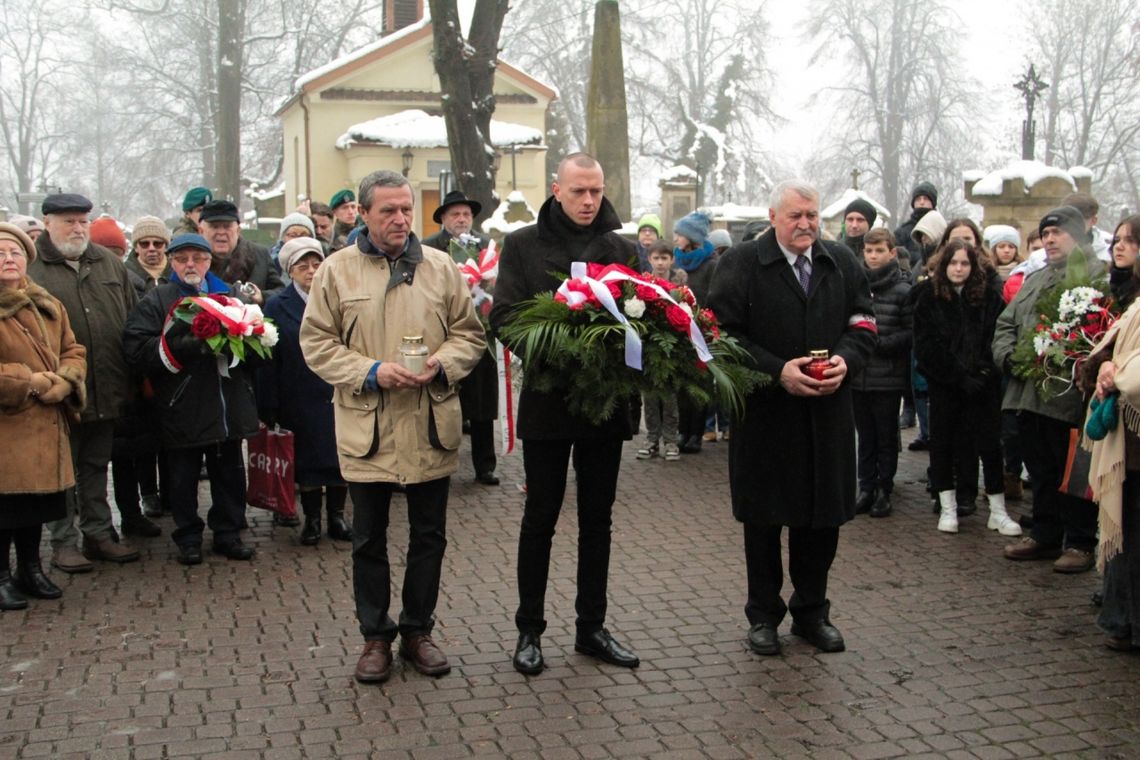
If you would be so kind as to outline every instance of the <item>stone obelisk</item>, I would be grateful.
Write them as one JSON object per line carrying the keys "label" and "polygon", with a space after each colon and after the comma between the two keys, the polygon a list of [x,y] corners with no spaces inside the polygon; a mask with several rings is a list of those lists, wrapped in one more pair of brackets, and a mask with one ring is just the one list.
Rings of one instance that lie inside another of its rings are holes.
{"label": "stone obelisk", "polygon": [[605,170],[606,195],[623,221],[629,221],[631,212],[628,123],[621,36],[619,4],[617,0],[600,0],[596,3],[592,47],[591,72],[587,103],[587,140],[586,151],[598,159]]}

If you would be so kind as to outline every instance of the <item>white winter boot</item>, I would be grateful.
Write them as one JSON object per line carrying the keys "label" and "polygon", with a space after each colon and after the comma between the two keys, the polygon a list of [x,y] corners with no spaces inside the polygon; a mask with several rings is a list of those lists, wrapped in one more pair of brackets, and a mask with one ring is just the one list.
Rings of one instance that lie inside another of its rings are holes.
{"label": "white winter boot", "polygon": [[956,493],[953,489],[945,491],[940,491],[938,495],[941,510],[937,528],[940,531],[950,533],[958,533],[958,527]]}
{"label": "white winter boot", "polygon": [[988,529],[997,531],[1004,536],[1018,536],[1022,534],[1022,530],[1018,522],[1009,517],[1006,509],[1004,492],[993,494],[986,493],[989,504],[990,513],[987,524]]}

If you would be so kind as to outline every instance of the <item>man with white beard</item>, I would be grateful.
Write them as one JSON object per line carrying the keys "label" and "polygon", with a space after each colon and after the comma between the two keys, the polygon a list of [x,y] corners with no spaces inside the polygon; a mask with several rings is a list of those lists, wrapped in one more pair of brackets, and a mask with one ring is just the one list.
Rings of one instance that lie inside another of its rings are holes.
{"label": "man with white beard", "polygon": [[[76,340],[87,349],[87,403],[79,422],[71,425],[70,442],[77,484],[68,506],[68,517],[49,523],[53,552],[52,565],[68,573],[89,572],[94,568],[89,560],[103,560],[122,563],[138,560],[139,552],[126,541],[118,541],[112,525],[112,516],[107,497],[107,470],[112,453],[114,421],[125,413],[133,385],[120,340],[127,313],[134,307],[138,297],[124,265],[112,252],[89,241],[91,201],[79,194],[57,194],[46,197],[42,205],[45,233],[36,241],[37,257],[28,265],[28,276],[62,302],[69,316]],[[80,532],[83,536],[82,554],[76,549]]]}

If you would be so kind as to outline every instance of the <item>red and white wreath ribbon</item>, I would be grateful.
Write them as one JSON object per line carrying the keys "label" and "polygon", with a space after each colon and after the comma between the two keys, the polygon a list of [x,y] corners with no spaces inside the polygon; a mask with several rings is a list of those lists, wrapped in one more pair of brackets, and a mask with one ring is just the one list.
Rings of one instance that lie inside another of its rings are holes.
{"label": "red and white wreath ribbon", "polygon": [[[594,296],[617,321],[625,326],[625,363],[633,369],[642,370],[642,345],[640,337],[619,308],[606,283],[626,281],[652,288],[663,301],[681,308],[681,306],[668,291],[656,283],[637,277],[623,268],[609,266],[602,270],[598,279],[587,276],[588,267],[586,262],[572,262],[570,271],[571,278],[586,284]],[[700,360],[707,363],[713,360],[701,331],[695,320],[689,319],[689,337]],[[582,291],[571,290],[565,280],[557,292],[572,309],[589,299]]]}

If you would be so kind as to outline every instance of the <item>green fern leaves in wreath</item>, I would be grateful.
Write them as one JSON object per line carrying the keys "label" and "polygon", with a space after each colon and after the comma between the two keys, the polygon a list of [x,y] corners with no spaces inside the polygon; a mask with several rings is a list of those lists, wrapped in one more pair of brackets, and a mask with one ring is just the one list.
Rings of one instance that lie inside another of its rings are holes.
{"label": "green fern leaves in wreath", "polygon": [[523,361],[524,384],[540,392],[563,394],[570,412],[597,424],[611,417],[627,399],[636,394],[662,398],[682,392],[700,406],[716,399],[729,414],[740,415],[745,396],[755,388],[768,384],[772,379],[750,367],[751,358],[736,341],[726,336],[712,337],[708,343],[713,362],[699,363],[689,337],[649,320],[630,319],[642,340],[642,372],[626,366],[624,353],[625,327],[602,309],[573,310],[547,292],[518,305],[510,322],[500,330],[500,337]]}

